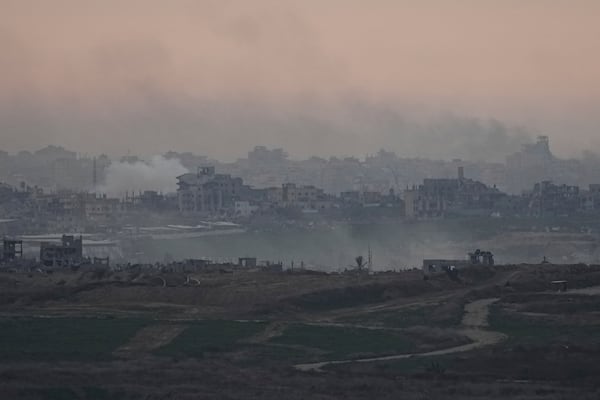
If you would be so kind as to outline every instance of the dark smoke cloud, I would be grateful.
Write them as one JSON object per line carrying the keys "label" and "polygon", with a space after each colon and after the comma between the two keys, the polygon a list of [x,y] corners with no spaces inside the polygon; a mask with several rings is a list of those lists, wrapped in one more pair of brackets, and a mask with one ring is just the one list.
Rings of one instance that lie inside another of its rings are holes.
{"label": "dark smoke cloud", "polygon": [[[596,71],[595,57],[586,63],[585,42],[594,35],[579,33],[580,42],[560,43],[566,36],[555,30],[554,17],[566,23],[564,11],[555,15],[537,4],[532,10],[544,22],[541,36],[518,36],[524,30],[529,33],[528,20],[512,32],[505,32],[504,18],[486,22],[486,29],[501,29],[496,43],[509,52],[500,59],[486,38],[480,47],[479,22],[482,18],[472,18],[470,6],[443,5],[464,23],[451,31],[423,32],[417,16],[427,21],[443,13],[417,9],[405,10],[397,1],[375,6],[360,2],[334,1],[326,4],[273,1],[240,2],[219,0],[162,2],[133,0],[82,3],[74,0],[60,0],[35,6],[23,0],[8,2],[0,17],[0,146],[8,150],[37,149],[48,144],[63,145],[81,152],[160,154],[167,150],[191,151],[222,159],[235,159],[257,144],[286,148],[294,157],[368,154],[384,148],[404,156],[499,161],[531,139],[532,133],[514,124],[522,124],[550,135],[557,154],[569,144],[572,156],[581,148],[600,150],[597,128],[600,124],[593,100],[598,92],[584,79],[576,82],[569,76],[571,61],[555,77],[550,69],[578,54],[578,71],[588,78]],[[542,73],[530,59],[529,47],[557,55]],[[512,5],[486,5],[477,15],[513,14]],[[579,14],[569,20],[583,26]],[[454,110],[453,114],[430,110]],[[425,104],[415,108],[410,102]]]}
{"label": "dark smoke cloud", "polygon": [[38,135],[37,148],[47,144],[59,144],[83,152],[106,152],[110,154],[121,155],[129,151],[136,154],[159,154],[168,150],[189,151],[222,159],[236,159],[257,144],[286,148],[294,157],[341,155],[363,155],[373,153],[383,148],[408,157],[501,161],[509,154],[519,149],[521,144],[530,141],[532,135],[522,128],[509,126],[496,120],[485,120],[455,115],[412,115],[397,106],[345,101],[322,109],[317,105],[304,102],[285,105],[270,105],[245,101],[220,102],[186,97],[174,98],[151,85],[136,86],[137,104],[136,108],[115,101],[102,112],[90,111],[73,106],[50,109],[31,101],[0,109],[0,131],[14,143],[13,149],[20,147],[31,147],[23,137],[31,138],[31,133]]}

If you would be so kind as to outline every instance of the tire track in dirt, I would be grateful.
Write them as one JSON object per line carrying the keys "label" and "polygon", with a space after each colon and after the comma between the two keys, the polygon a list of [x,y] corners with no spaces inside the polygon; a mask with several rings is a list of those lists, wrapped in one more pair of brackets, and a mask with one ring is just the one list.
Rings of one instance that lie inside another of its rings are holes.
{"label": "tire track in dirt", "polygon": [[457,330],[457,333],[463,334],[473,341],[472,343],[429,352],[423,353],[414,353],[358,359],[328,361],[315,363],[299,364],[294,366],[297,370],[304,371],[322,371],[322,368],[330,365],[334,365],[352,363],[361,363],[396,360],[414,357],[422,357],[435,356],[468,351],[481,347],[498,343],[506,338],[504,334],[482,329],[488,326],[489,306],[500,299],[495,298],[483,299],[473,301],[465,306],[465,314],[462,320],[462,329]]}

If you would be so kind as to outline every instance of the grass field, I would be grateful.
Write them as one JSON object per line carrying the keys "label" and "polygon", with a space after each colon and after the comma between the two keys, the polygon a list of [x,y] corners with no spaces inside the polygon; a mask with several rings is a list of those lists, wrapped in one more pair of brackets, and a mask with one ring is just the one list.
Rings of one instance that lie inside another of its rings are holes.
{"label": "grass field", "polygon": [[317,349],[323,352],[328,359],[347,358],[359,357],[366,354],[380,355],[410,352],[415,349],[415,345],[411,338],[400,332],[355,328],[320,326],[315,326],[300,324],[294,324],[285,329],[282,335],[272,339],[272,343],[300,346]]}
{"label": "grass field", "polygon": [[506,345],[533,345],[537,346],[549,344],[592,344],[596,345],[600,344],[600,325],[595,324],[591,325],[564,324],[548,321],[538,318],[534,318],[510,314],[502,309],[500,305],[493,305],[490,309],[489,324],[490,322],[490,329],[504,333],[509,337]]}
{"label": "grass field", "polygon": [[464,311],[462,305],[454,304],[443,309],[438,305],[427,306],[400,310],[373,312],[362,315],[357,315],[343,319],[344,322],[358,323],[367,325],[372,324],[377,324],[393,328],[406,328],[414,326],[428,326],[444,328],[457,326],[460,324]]}
{"label": "grass field", "polygon": [[155,354],[160,355],[191,357],[202,357],[207,353],[226,352],[234,350],[240,346],[242,340],[247,339],[261,332],[266,327],[266,323],[260,322],[245,322],[218,320],[211,321],[202,321],[192,322],[183,332],[167,345],[157,350]]}
{"label": "grass field", "polygon": [[[599,352],[600,340],[600,325],[593,323],[573,323],[554,318],[548,319],[517,314],[502,307],[507,306],[501,302],[491,306],[489,318],[490,330],[501,332],[507,335],[507,339],[492,347],[464,353],[430,357],[419,357],[375,363],[367,365],[334,365],[327,368],[338,371],[361,371],[368,374],[392,376],[400,375],[447,376],[475,376],[498,379],[534,380],[539,381],[593,382],[600,372],[596,359]],[[592,303],[586,298],[582,298],[584,311]],[[576,304],[567,309],[576,309]]]}
{"label": "grass field", "polygon": [[8,319],[0,319],[0,356],[1,360],[20,361],[49,361],[72,360],[92,361],[110,359],[112,353],[116,348],[125,343],[141,328],[147,324],[147,320],[139,319],[108,319],[86,318],[12,318]]}

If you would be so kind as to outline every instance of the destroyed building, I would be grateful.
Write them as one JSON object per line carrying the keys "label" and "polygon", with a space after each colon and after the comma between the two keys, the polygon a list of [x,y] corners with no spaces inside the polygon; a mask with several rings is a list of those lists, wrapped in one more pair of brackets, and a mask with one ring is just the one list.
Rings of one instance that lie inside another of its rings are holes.
{"label": "destroyed building", "polygon": [[481,182],[470,179],[464,177],[464,167],[458,167],[458,178],[425,179],[422,185],[406,190],[404,194],[405,208],[405,215],[410,218],[437,218],[446,216],[450,214],[469,215],[488,215],[492,212],[497,201],[506,195],[494,187],[490,187]]}
{"label": "destroyed building", "polygon": [[582,207],[583,200],[580,194],[579,186],[572,186],[563,184],[559,185],[554,184],[550,181],[544,181],[535,184],[533,190],[528,194],[530,215],[538,217],[549,216],[568,216],[577,213]]}
{"label": "destroyed building", "polygon": [[469,260],[470,264],[475,265],[481,265],[494,266],[494,257],[492,252],[488,251],[484,251],[477,249],[473,252],[468,253]]}
{"label": "destroyed building", "polygon": [[60,243],[42,242],[40,246],[40,260],[41,264],[48,267],[53,266],[77,266],[81,264],[83,260],[83,240],[81,236],[78,239],[71,235],[63,235]]}
{"label": "destroyed building", "polygon": [[3,241],[2,252],[0,262],[4,263],[8,263],[15,260],[23,258],[23,244],[22,240],[9,239],[5,238]]}
{"label": "destroyed building", "polygon": [[587,191],[582,191],[581,199],[581,203],[582,211],[589,213],[598,212],[600,209],[600,184],[590,184]]}
{"label": "destroyed building", "polygon": [[257,261],[256,257],[242,257],[238,258],[238,266],[243,267],[251,268],[252,267],[256,267],[257,265]]}
{"label": "destroyed building", "polygon": [[121,208],[120,199],[108,198],[105,196],[99,196],[89,197],[84,204],[85,216],[87,220],[99,223],[105,223],[114,219],[118,214]]}
{"label": "destroyed building", "polygon": [[422,270],[425,276],[442,272],[447,272],[451,270],[455,270],[457,271],[463,268],[471,266],[494,266],[494,257],[492,252],[488,251],[483,251],[478,249],[473,252],[468,252],[466,259],[424,259],[422,265]]}

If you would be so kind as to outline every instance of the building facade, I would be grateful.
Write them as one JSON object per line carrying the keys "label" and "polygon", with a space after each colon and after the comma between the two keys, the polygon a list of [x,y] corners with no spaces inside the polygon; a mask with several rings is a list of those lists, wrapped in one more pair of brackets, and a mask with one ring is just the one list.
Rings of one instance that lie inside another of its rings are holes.
{"label": "building facade", "polygon": [[235,201],[241,199],[244,191],[249,188],[244,187],[242,178],[235,178],[227,174],[215,174],[215,167],[199,167],[197,173],[188,173],[177,177],[178,181],[178,204],[180,212],[187,213],[216,213],[234,209]]}

